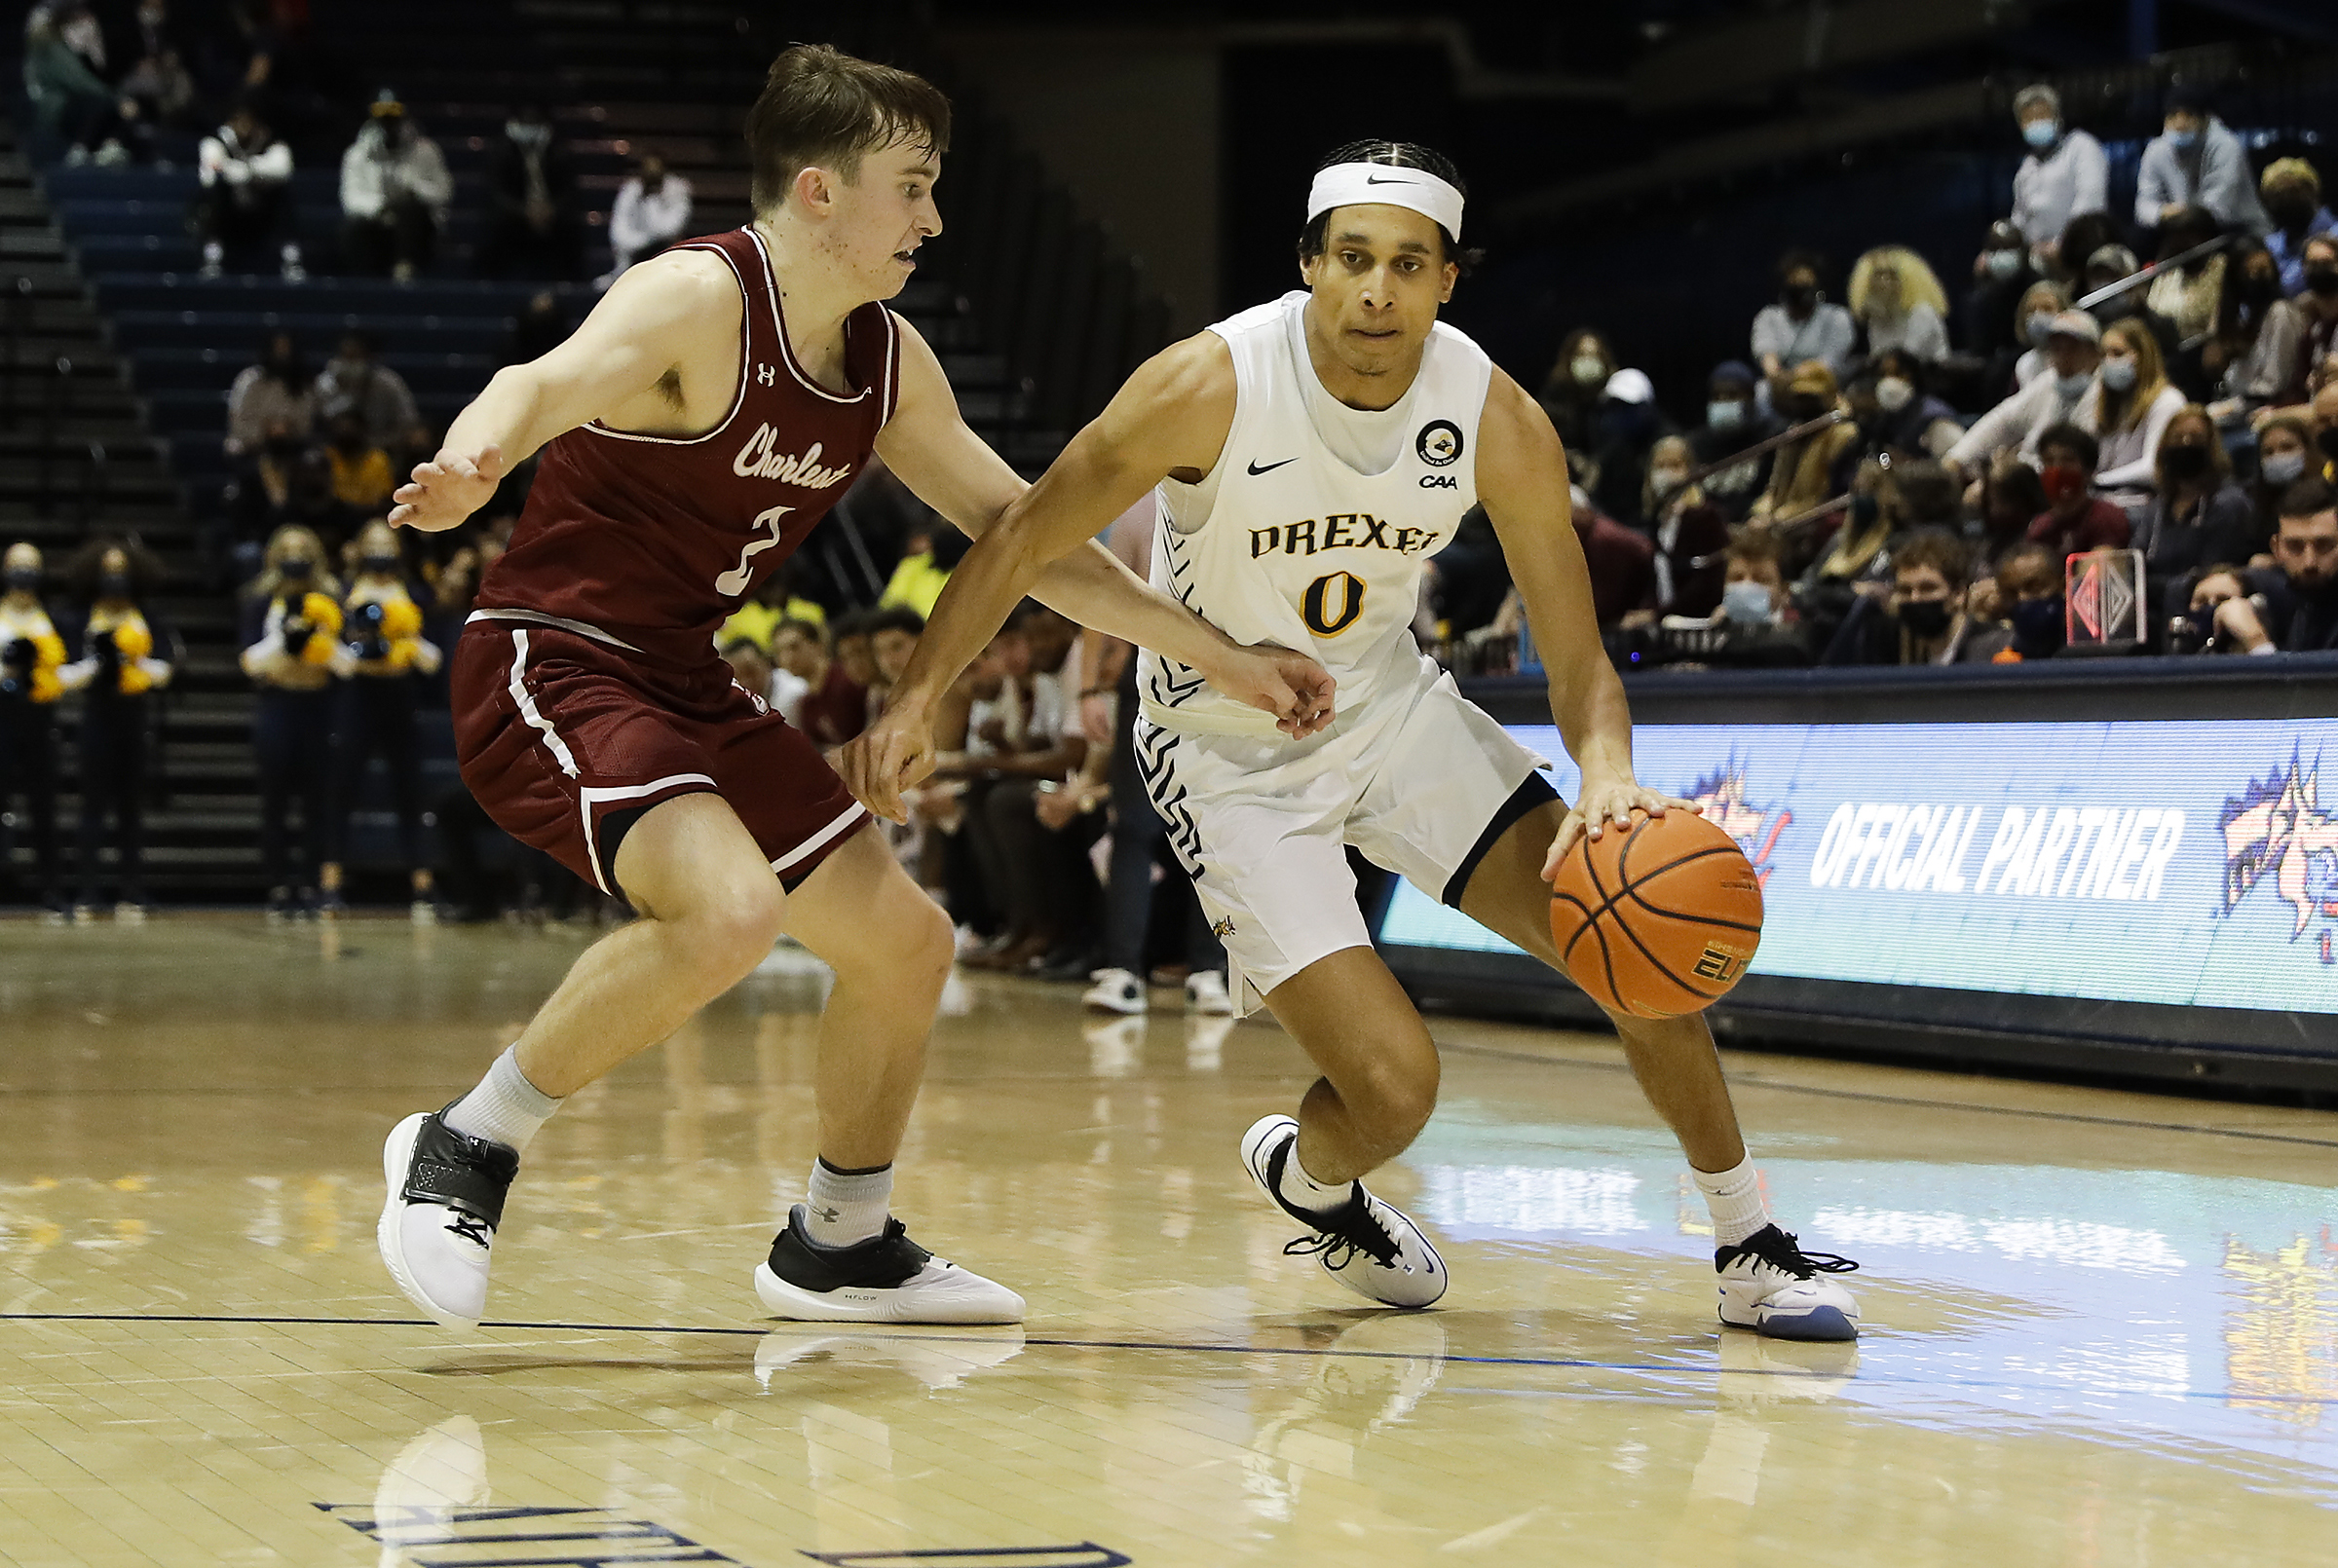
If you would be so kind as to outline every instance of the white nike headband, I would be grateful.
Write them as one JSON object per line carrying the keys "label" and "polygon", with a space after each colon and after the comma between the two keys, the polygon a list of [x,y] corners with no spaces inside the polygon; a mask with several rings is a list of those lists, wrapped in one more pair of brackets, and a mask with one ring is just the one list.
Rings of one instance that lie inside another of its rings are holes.
{"label": "white nike headband", "polygon": [[1464,199],[1461,192],[1446,180],[1424,169],[1373,163],[1354,163],[1334,165],[1316,173],[1308,196],[1308,222],[1336,207],[1344,205],[1378,204],[1398,205],[1433,218],[1456,243],[1460,238]]}

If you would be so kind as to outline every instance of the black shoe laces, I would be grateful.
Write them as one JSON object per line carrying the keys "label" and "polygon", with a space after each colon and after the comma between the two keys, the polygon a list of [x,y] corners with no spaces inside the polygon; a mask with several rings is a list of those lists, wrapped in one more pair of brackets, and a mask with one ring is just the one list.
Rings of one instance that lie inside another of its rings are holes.
{"label": "black shoe laces", "polygon": [[1817,1274],[1837,1274],[1857,1271],[1861,1266],[1855,1261],[1837,1254],[1805,1251],[1800,1249],[1797,1236],[1771,1225],[1748,1240],[1741,1248],[1798,1279],[1808,1279]]}
{"label": "black shoe laces", "polygon": [[1400,1248],[1385,1227],[1373,1217],[1360,1188],[1340,1209],[1311,1219],[1320,1233],[1295,1239],[1282,1249],[1286,1256],[1321,1255],[1326,1268],[1338,1270],[1361,1253],[1383,1267],[1396,1267]]}
{"label": "black shoe laces", "polygon": [[491,1248],[492,1228],[485,1220],[457,1209],[446,1227],[448,1231],[473,1243],[483,1249]]}

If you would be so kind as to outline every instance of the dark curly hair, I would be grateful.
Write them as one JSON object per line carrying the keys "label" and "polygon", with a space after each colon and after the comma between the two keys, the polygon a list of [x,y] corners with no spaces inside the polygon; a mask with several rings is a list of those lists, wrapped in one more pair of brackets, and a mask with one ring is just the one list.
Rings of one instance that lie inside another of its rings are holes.
{"label": "dark curly hair", "polygon": [[[1455,166],[1442,154],[1424,144],[1376,138],[1353,141],[1332,151],[1317,165],[1317,172],[1342,164],[1365,163],[1422,169],[1451,184],[1466,198],[1467,186]],[[1303,264],[1324,254],[1330,213],[1319,213],[1305,225],[1298,243],[1298,254]],[[1473,271],[1485,259],[1482,247],[1461,248],[1456,237],[1439,225],[1445,262],[1457,266],[1462,277]]]}

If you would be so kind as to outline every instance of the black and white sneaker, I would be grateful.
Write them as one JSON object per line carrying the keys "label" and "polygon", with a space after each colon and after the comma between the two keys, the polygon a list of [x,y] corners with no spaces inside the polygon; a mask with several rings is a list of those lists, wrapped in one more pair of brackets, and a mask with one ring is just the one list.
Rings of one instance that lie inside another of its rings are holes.
{"label": "black and white sneaker", "polygon": [[1287,1163],[1294,1155],[1300,1126],[1291,1116],[1264,1117],[1247,1131],[1241,1144],[1244,1167],[1279,1208],[1312,1232],[1285,1246],[1286,1255],[1314,1255],[1331,1277],[1362,1297],[1392,1308],[1424,1308],[1439,1300],[1448,1286],[1448,1274],[1437,1251],[1414,1223],[1400,1211],[1372,1195],[1358,1180],[1347,1203],[1329,1213],[1316,1213],[1292,1205],[1278,1189]]}
{"label": "black and white sneaker", "polygon": [[1796,1238],[1772,1223],[1736,1246],[1716,1249],[1716,1267],[1719,1275],[1718,1315],[1723,1324],[1754,1329],[1767,1337],[1808,1341],[1845,1341],[1857,1338],[1860,1313],[1850,1290],[1826,1276],[1856,1271],[1858,1263],[1835,1254],[1803,1252]]}
{"label": "black and white sneaker", "polygon": [[804,1228],[806,1205],[792,1208],[787,1225],[775,1238],[768,1260],[756,1268],[754,1282],[759,1300],[776,1316],[795,1321],[962,1325],[1020,1323],[1026,1311],[1024,1299],[1007,1288],[935,1256],[907,1238],[902,1220],[888,1217],[882,1235],[842,1249],[814,1245]]}
{"label": "black and white sneaker", "polygon": [[518,1154],[509,1146],[455,1132],[443,1123],[444,1112],[410,1115],[392,1130],[384,1148],[386,1201],[377,1228],[377,1243],[384,1261],[401,1292],[436,1322],[447,1327],[475,1328],[484,1314],[492,1243],[518,1162]]}

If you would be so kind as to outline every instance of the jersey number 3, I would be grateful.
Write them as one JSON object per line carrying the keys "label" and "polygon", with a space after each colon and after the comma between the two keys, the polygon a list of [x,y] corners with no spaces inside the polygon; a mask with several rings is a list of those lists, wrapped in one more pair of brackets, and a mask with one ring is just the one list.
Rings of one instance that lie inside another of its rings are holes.
{"label": "jersey number 3", "polygon": [[783,519],[794,507],[780,504],[762,512],[754,520],[754,528],[769,531],[760,537],[752,538],[743,545],[737,567],[720,574],[715,580],[716,591],[728,597],[744,595],[753,579],[753,557],[779,544],[783,536]]}
{"label": "jersey number 3", "polygon": [[1303,619],[1311,631],[1320,636],[1333,637],[1344,632],[1361,615],[1368,585],[1352,574],[1343,571],[1328,575],[1315,580],[1306,589],[1302,604]]}

